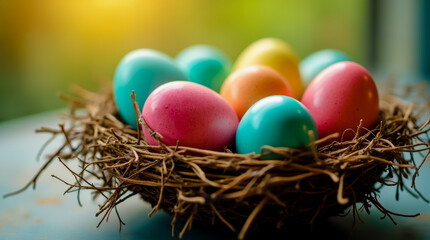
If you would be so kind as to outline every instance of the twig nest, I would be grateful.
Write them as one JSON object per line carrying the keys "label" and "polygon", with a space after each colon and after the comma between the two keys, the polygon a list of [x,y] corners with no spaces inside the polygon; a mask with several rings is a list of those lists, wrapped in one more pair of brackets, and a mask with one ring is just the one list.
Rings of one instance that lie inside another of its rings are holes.
{"label": "twig nest", "polygon": [[[67,183],[72,189],[91,189],[105,199],[97,214],[103,214],[102,222],[111,212],[113,208],[131,195],[140,194],[144,201],[151,203],[153,209],[150,215],[162,209],[173,216],[173,223],[179,218],[185,218],[186,222],[181,237],[194,221],[221,224],[238,233],[238,238],[243,238],[250,227],[266,223],[273,223],[279,226],[291,222],[314,223],[316,219],[341,214],[349,206],[358,214],[356,204],[360,202],[367,211],[371,205],[390,217],[397,214],[387,210],[378,202],[375,184],[398,185],[403,188],[403,178],[416,176],[418,168],[407,152],[423,152],[429,149],[429,144],[421,137],[428,132],[428,121],[423,125],[418,124],[414,106],[406,103],[391,95],[381,96],[379,122],[373,129],[362,129],[361,125],[347,131],[358,132],[364,131],[364,135],[354,134],[352,140],[325,144],[343,135],[330,135],[299,149],[263,147],[264,154],[239,154],[229,151],[219,152],[181,146],[167,146],[159,141],[157,146],[150,145],[139,132],[125,125],[118,116],[110,88],[98,93],[91,93],[81,89],[77,91],[80,99],[68,98],[72,114],[63,116],[72,121],[70,127],[57,130],[44,128],[39,131],[64,135],[66,140],[56,155],[66,167],[68,161],[80,161],[82,166],[80,171],[69,170],[79,179],[74,183]],[[283,157],[279,160],[259,160],[273,153]],[[74,114],[78,108],[86,108],[86,115]],[[156,138],[160,135],[148,128],[148,132]]]}

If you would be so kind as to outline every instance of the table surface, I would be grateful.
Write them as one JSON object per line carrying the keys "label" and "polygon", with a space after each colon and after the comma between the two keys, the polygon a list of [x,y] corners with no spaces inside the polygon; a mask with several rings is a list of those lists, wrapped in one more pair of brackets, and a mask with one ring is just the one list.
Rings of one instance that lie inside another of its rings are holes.
{"label": "table surface", "polygon": [[[0,198],[0,239],[164,239],[172,239],[171,235],[170,216],[162,212],[158,212],[149,218],[150,207],[138,197],[133,197],[118,206],[118,211],[126,224],[119,232],[119,222],[115,214],[111,215],[108,222],[104,222],[100,227],[96,227],[101,218],[95,216],[100,201],[93,201],[89,191],[83,191],[81,195],[82,207],[78,206],[76,193],[62,194],[66,189],[66,185],[51,177],[51,173],[71,181],[70,173],[59,163],[55,161],[40,178],[36,189],[30,189],[18,195],[7,198]],[[311,231],[305,230],[301,231],[283,230],[267,232],[257,232],[247,235],[251,239],[272,238],[286,236],[318,236],[318,238],[343,239],[350,237],[350,239],[430,239],[430,204],[420,199],[416,199],[406,192],[401,192],[399,201],[395,201],[395,188],[385,187],[380,194],[380,201],[386,208],[398,213],[411,214],[420,213],[420,217],[412,218],[394,217],[398,224],[394,225],[388,218],[380,219],[383,215],[372,206],[370,216],[363,211],[361,215],[363,222],[358,221],[352,229],[352,214],[342,217],[331,218],[317,226]],[[18,189],[25,185],[33,176],[43,164],[44,158],[36,162],[36,155],[43,144],[50,136],[42,134],[36,134],[34,130],[42,126],[51,127],[56,127],[60,121],[57,117],[59,111],[54,111],[11,121],[0,123],[0,196]],[[193,226],[192,231],[186,232],[183,239],[199,239],[203,237],[207,239],[236,239],[236,235],[220,229],[197,226]],[[416,182],[417,188],[430,200],[430,160],[424,164]],[[181,222],[176,230],[176,237],[181,227]],[[45,153],[50,152],[49,147]]]}

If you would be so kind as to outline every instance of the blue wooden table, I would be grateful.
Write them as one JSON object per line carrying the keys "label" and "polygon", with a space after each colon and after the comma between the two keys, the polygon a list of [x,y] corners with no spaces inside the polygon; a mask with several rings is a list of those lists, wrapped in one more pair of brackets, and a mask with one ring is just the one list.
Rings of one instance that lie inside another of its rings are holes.
{"label": "blue wooden table", "polygon": [[[89,192],[83,191],[81,195],[83,207],[78,206],[76,193],[62,195],[67,186],[50,176],[54,174],[66,180],[73,181],[72,177],[62,165],[57,162],[50,166],[40,178],[35,190],[29,189],[21,194],[4,199],[0,197],[0,239],[119,239],[172,239],[170,223],[172,217],[160,211],[148,219],[149,206],[138,197],[134,197],[119,205],[118,210],[126,224],[119,232],[119,221],[113,213],[109,220],[96,229],[100,217],[95,217],[100,201],[93,201]],[[330,218],[320,226],[315,228],[312,232],[301,232],[300,238],[311,237],[338,239],[348,238],[355,239],[430,239],[430,205],[421,199],[416,199],[405,192],[401,192],[399,201],[395,201],[395,189],[386,187],[381,191],[380,200],[385,207],[395,212],[410,214],[421,213],[421,217],[411,218],[395,218],[399,225],[395,225],[388,219],[379,219],[382,215],[373,206],[371,215],[361,214],[364,223],[357,222],[352,231],[352,216]],[[42,134],[35,134],[34,130],[42,126],[56,127],[59,122],[56,111],[37,115],[0,124],[0,195],[14,191],[25,185],[43,164],[44,160],[36,161],[36,156],[40,147],[50,137]],[[221,229],[193,226],[193,229],[185,234],[183,239],[236,239],[235,235]],[[423,167],[420,175],[415,182],[425,197],[430,198],[430,160]],[[272,238],[278,237],[285,239],[298,233],[287,230],[264,233],[255,232],[247,236],[251,239]],[[176,237],[181,227],[181,222],[176,230]],[[46,152],[50,152],[49,147]]]}

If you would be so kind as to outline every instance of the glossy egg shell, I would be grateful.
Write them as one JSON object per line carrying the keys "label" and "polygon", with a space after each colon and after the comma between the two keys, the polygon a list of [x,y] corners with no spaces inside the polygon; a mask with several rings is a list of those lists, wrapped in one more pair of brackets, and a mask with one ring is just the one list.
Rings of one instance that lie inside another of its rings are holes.
{"label": "glossy egg shell", "polygon": [[206,45],[195,45],[185,49],[178,54],[175,59],[178,65],[187,75],[192,82],[195,82],[205,86],[217,92],[219,92],[221,86],[226,77],[229,75],[232,69],[232,62],[228,56],[220,50],[212,46]]}
{"label": "glossy egg shell", "polygon": [[[379,100],[377,88],[373,79],[369,72],[359,64],[352,62],[340,62],[332,65],[321,72],[310,84],[303,95],[302,102],[309,110],[315,119],[320,137],[322,138],[336,132],[343,135],[343,140],[349,140],[353,138],[361,119],[363,120],[362,127],[370,129],[374,126],[378,119],[379,111]],[[347,129],[352,129],[352,131],[343,132]]]}
{"label": "glossy egg shell", "polygon": [[311,54],[305,58],[300,62],[299,67],[303,82],[307,85],[322,71],[326,68],[335,63],[345,61],[351,61],[350,57],[344,53],[338,50],[332,49],[324,49],[319,51],[318,51]]}
{"label": "glossy egg shell", "polygon": [[300,99],[304,90],[304,86],[301,79],[298,65],[299,61],[293,49],[286,43],[280,39],[272,38],[265,38],[257,41],[248,46],[240,55],[237,59],[234,66],[234,70],[247,66],[254,65],[264,65],[272,68],[281,74],[287,81],[293,90],[294,96],[296,99]]}
{"label": "glossy egg shell", "polygon": [[317,140],[318,134],[315,123],[311,115],[304,105],[295,99],[287,96],[276,95],[264,98],[255,103],[244,115],[239,124],[236,135],[236,147],[238,152],[243,154],[252,153],[259,153],[262,146],[267,145],[275,147],[300,148],[312,142],[308,131],[312,130],[314,134],[314,139]]}
{"label": "glossy egg shell", "polygon": [[293,94],[290,86],[280,74],[271,68],[263,65],[256,65],[254,66],[249,66],[241,68],[230,74],[223,84],[220,93],[223,98],[227,100],[236,112],[239,118],[240,119],[253,104],[262,98],[273,95],[281,95],[292,96]]}
{"label": "glossy egg shell", "polygon": [[136,96],[136,100],[140,108],[143,106],[148,96],[154,89],[163,84],[170,81],[181,80],[188,80],[188,78],[184,72],[176,66],[172,59],[166,55],[157,51],[149,49],[138,49],[127,54],[120,62],[116,70],[113,83],[114,98],[119,111],[119,113],[124,121],[136,129],[137,127],[135,110],[134,109],[132,100],[130,96],[134,89]]}
{"label": "glossy egg shell", "polygon": [[[181,146],[185,146],[211,150],[222,150],[226,147],[230,147],[234,143],[235,135],[239,120],[236,114],[230,105],[216,92],[206,87],[196,83],[181,81],[173,81],[165,84],[159,87],[150,94],[143,108],[142,113],[143,118],[151,129],[159,133],[164,137],[160,140],[167,145],[175,146],[178,140]],[[145,137],[151,145],[156,145],[156,141],[152,138],[147,130],[143,127],[143,133]]]}

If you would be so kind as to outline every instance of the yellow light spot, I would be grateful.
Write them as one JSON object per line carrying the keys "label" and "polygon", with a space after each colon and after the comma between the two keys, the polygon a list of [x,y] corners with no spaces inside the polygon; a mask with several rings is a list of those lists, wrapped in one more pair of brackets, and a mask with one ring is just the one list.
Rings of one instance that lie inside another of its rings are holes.
{"label": "yellow light spot", "polygon": [[37,198],[37,204],[42,205],[57,205],[61,204],[63,200],[62,199],[61,197],[42,197],[44,198],[40,197],[42,198]]}

